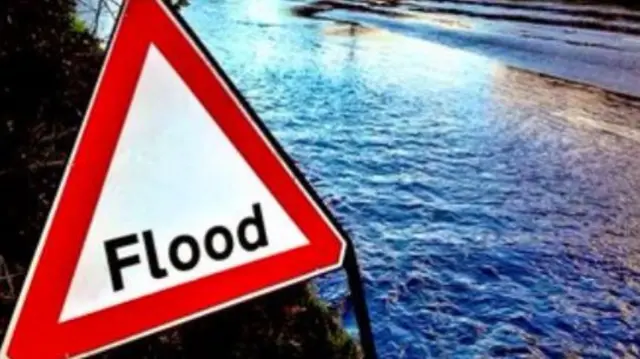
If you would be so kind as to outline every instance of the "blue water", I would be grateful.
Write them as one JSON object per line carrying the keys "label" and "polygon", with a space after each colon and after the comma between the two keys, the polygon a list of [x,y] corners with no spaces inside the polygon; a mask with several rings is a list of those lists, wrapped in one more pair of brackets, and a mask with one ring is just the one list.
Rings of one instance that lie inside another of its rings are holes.
{"label": "blue water", "polygon": [[[285,11],[286,3],[267,0],[193,0],[185,17],[317,189],[355,241],[363,273],[380,358],[473,357],[582,357],[589,358],[640,357],[640,138],[636,121],[640,119],[640,103],[513,69],[483,57],[420,40],[373,29],[350,31],[345,25],[293,17]],[[318,280],[319,292],[334,305],[349,303],[343,277],[334,275]],[[354,325],[349,312],[344,318],[347,325]]]}

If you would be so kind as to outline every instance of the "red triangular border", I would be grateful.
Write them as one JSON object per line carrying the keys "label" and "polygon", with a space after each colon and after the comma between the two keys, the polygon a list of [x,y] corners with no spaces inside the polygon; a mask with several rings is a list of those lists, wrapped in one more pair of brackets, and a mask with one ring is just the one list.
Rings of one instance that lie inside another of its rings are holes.
{"label": "red triangular border", "polygon": [[[126,2],[120,16],[99,81],[46,228],[6,337],[2,353],[13,359],[44,359],[83,356],[213,311],[284,286],[341,267],[345,251],[346,237],[297,170],[222,71],[179,16],[159,0],[131,0]],[[58,321],[90,223],[149,47],[151,43],[165,56],[286,211],[310,241],[309,245],[188,283],[148,296],[62,323]]]}

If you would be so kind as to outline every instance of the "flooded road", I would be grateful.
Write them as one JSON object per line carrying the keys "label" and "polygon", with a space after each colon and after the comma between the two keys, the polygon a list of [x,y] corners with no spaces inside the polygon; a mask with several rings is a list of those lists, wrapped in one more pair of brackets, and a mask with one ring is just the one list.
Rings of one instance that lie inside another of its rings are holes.
{"label": "flooded road", "polygon": [[512,66],[592,85],[612,91],[640,97],[640,38],[640,12],[608,6],[565,4],[553,2],[533,2],[474,0],[399,0],[397,6],[364,5],[370,2],[345,0],[319,0],[296,6],[304,13],[314,18],[345,21],[388,30],[406,36],[410,36],[487,56]]}
{"label": "flooded road", "polygon": [[[285,2],[258,0],[193,1],[183,14],[330,206],[354,238],[363,270],[380,358],[473,357],[532,357],[565,358],[572,354],[587,358],[640,357],[640,101],[519,70],[482,56],[382,30],[290,16]],[[336,304],[345,300],[344,281],[336,276],[317,281],[322,295]],[[347,312],[345,322],[354,323]]]}

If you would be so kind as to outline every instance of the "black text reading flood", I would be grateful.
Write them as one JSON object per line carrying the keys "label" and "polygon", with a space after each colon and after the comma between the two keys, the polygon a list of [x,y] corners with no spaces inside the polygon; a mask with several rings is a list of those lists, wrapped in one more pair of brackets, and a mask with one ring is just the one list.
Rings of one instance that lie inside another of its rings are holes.
{"label": "black text reading flood", "polygon": [[[206,253],[210,260],[219,261],[227,259],[236,248],[233,232],[225,226],[213,225],[204,235],[200,241],[193,236],[186,234],[178,235],[170,241],[168,249],[168,258],[171,266],[180,271],[187,271],[195,268],[203,257],[202,252]],[[139,243],[139,235],[135,233],[107,240],[104,244],[113,290],[117,291],[124,290],[123,269],[127,267],[141,264],[141,258],[139,254],[122,256],[118,253],[119,249]],[[252,206],[253,215],[245,218],[240,221],[236,229],[237,241],[243,250],[251,252],[268,245],[267,237],[260,204],[256,203]],[[152,230],[144,230],[141,235],[146,255],[148,269],[152,278],[159,279],[166,277],[169,273],[167,269],[167,265],[159,260]],[[252,227],[257,231],[257,238],[249,239],[247,235],[247,230]],[[188,250],[188,256],[178,256],[178,250],[183,247]]]}

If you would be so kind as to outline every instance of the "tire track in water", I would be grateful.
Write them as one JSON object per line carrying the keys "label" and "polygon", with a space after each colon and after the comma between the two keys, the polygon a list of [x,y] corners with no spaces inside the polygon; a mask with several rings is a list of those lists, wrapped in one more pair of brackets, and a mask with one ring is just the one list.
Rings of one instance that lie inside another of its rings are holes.
{"label": "tire track in water", "polygon": [[529,10],[542,13],[563,14],[584,17],[589,17],[604,20],[624,20],[634,22],[640,22],[640,12],[628,10],[624,10],[616,7],[603,5],[599,7],[578,4],[572,5],[549,1],[550,2],[537,2],[533,1],[521,2],[511,2],[495,0],[414,0],[407,0],[399,3],[405,5],[409,4],[426,5],[433,3],[459,5],[476,5],[488,8],[508,9]]}
{"label": "tire track in water", "polygon": [[597,18],[576,12],[567,11],[561,14],[570,16],[561,17],[548,17],[548,9],[542,8],[538,10],[532,7],[524,10],[530,10],[531,14],[517,13],[506,8],[501,11],[492,11],[499,8],[488,3],[478,4],[473,4],[474,8],[465,7],[456,3],[448,6],[440,5],[436,2],[429,4],[433,0],[421,1],[405,1],[393,6],[378,6],[365,2],[342,0],[316,0],[316,1],[295,6],[293,11],[300,16],[314,16],[321,12],[329,11],[335,9],[341,9],[387,16],[394,18],[411,18],[413,13],[455,15],[488,20],[515,21],[525,23],[582,29],[599,30],[636,35],[640,35],[640,26],[637,22],[640,15],[626,15],[628,22],[620,24],[617,20]]}

